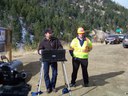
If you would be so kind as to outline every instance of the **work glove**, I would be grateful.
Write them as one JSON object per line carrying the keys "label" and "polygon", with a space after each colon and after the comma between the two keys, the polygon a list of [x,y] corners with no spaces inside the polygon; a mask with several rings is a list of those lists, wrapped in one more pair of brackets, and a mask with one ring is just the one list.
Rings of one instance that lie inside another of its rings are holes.
{"label": "work glove", "polygon": [[73,57],[73,50],[69,50],[70,55]]}
{"label": "work glove", "polygon": [[73,57],[73,60],[79,60],[79,58],[75,57]]}

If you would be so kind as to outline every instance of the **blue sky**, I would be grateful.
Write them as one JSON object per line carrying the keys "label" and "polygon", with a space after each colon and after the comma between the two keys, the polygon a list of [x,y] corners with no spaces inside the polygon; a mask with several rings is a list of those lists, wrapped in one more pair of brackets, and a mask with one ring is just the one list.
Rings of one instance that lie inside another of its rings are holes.
{"label": "blue sky", "polygon": [[128,10],[128,0],[111,0],[114,1],[127,8]]}

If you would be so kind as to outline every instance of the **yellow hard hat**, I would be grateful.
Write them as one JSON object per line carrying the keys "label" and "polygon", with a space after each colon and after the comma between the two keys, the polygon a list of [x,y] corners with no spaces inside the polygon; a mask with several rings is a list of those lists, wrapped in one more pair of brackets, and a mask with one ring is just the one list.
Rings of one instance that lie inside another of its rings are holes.
{"label": "yellow hard hat", "polygon": [[84,29],[81,27],[79,27],[77,31],[78,34],[82,34],[85,33]]}

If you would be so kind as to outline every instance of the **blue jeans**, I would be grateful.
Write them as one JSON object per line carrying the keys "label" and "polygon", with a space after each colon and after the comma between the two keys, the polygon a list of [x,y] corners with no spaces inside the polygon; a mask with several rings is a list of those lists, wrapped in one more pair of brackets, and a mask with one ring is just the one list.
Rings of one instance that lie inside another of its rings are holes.
{"label": "blue jeans", "polygon": [[[57,78],[58,70],[57,66],[57,62],[43,62],[44,64],[44,77],[46,88],[49,89],[55,88]],[[52,77],[50,81],[49,73],[49,69],[51,65],[52,73]]]}

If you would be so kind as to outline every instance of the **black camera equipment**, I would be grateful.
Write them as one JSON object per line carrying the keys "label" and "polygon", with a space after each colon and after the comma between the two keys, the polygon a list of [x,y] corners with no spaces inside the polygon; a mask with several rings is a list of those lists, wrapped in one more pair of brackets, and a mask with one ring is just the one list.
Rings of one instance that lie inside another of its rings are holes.
{"label": "black camera equipment", "polygon": [[2,61],[0,61],[0,96],[28,96],[29,91],[31,90],[31,86],[28,84],[27,83],[31,78],[31,74],[28,72],[23,70],[23,63],[19,60],[8,61],[8,59],[6,58],[8,62],[3,61],[3,58],[1,55],[1,59]]}

